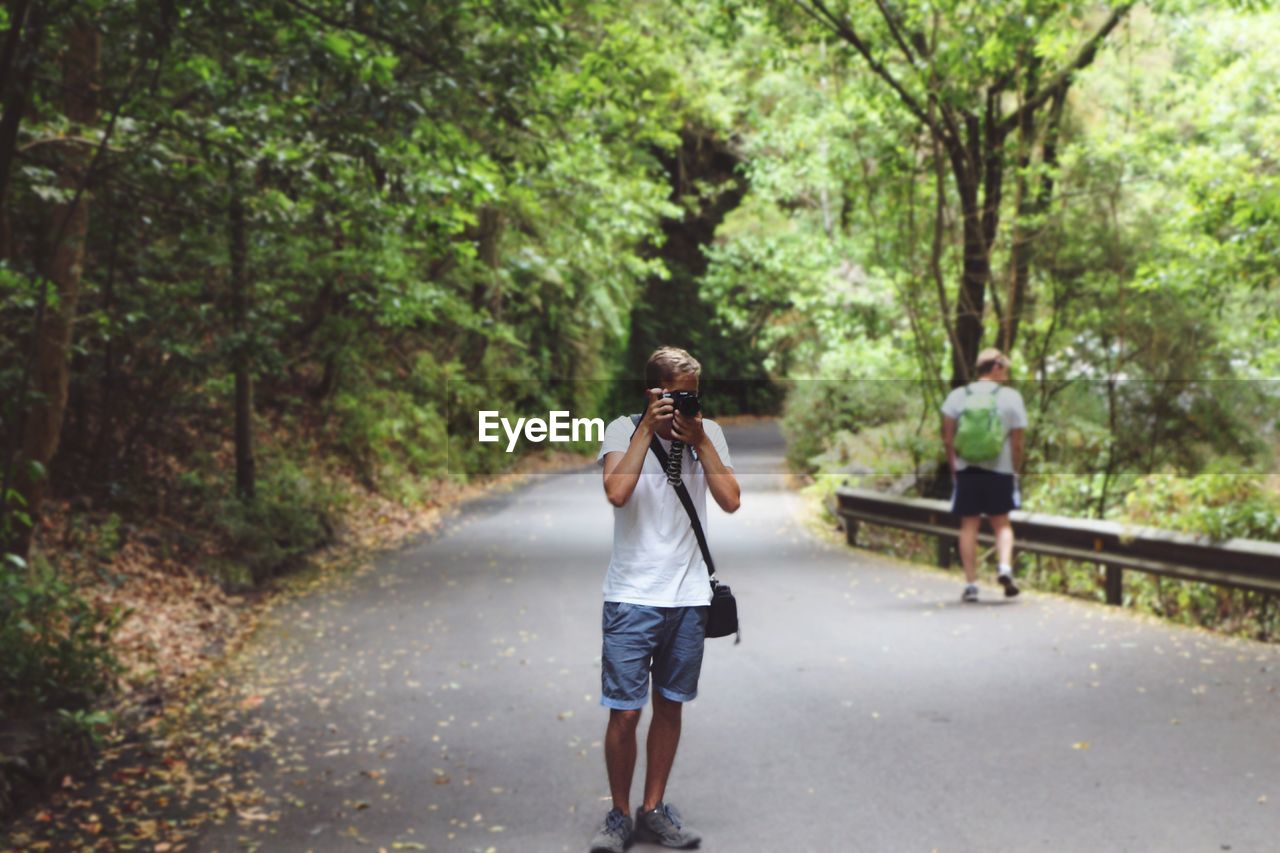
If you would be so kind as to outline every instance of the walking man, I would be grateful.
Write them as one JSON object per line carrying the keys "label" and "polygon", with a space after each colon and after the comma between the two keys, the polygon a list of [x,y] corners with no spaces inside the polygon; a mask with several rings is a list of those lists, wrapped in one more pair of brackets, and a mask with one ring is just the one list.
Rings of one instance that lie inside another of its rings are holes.
{"label": "walking man", "polygon": [[[713,421],[677,413],[674,403],[698,392],[701,366],[686,350],[664,346],[653,353],[645,366],[646,407],[638,422],[624,415],[607,426],[598,460],[603,466],[603,488],[614,509],[614,543],[603,591],[602,705],[610,709],[604,744],[612,807],[591,844],[591,853],[621,853],[634,839],[681,849],[697,847],[702,839],[663,798],[681,734],[682,706],[696,697],[711,592],[705,563],[688,515],[650,445],[654,435],[668,455],[681,458],[681,476],[705,529],[707,491],[725,512],[739,509],[740,490],[721,428]],[[647,766],[642,803],[633,820],[629,803],[632,780],[637,757],[637,727],[653,681],[653,712],[646,743]]]}
{"label": "walking man", "polygon": [[1009,380],[1010,360],[996,348],[983,349],[976,362],[977,381],[953,390],[941,406],[943,417],[942,435],[954,483],[952,512],[961,516],[959,550],[966,581],[962,601],[977,602],[977,539],[982,516],[986,514],[995,533],[999,581],[1007,598],[1020,594],[1012,575],[1013,532],[1008,513],[1021,505],[1018,473],[1022,468],[1024,432],[1028,421],[1021,394],[1003,384]]}

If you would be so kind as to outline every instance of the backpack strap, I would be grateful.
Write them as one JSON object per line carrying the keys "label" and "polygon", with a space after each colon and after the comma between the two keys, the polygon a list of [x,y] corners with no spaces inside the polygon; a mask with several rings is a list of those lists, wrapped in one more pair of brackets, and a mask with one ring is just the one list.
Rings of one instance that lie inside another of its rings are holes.
{"label": "backpack strap", "polygon": [[[990,394],[993,398],[998,397],[998,395],[1001,390],[1005,390],[1006,386],[996,382],[996,389]],[[969,397],[973,395],[972,385],[973,383],[969,383],[964,386],[965,397]],[[974,380],[977,381],[989,381],[987,380]]]}

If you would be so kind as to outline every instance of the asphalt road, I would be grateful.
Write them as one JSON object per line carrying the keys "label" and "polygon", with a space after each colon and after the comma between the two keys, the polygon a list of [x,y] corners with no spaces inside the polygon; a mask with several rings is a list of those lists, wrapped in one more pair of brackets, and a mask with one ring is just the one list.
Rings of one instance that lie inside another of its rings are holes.
{"label": "asphalt road", "polygon": [[[1031,593],[1005,604],[992,583],[983,586],[984,605],[961,605],[959,578],[822,541],[809,532],[780,476],[782,440],[768,422],[725,430],[744,484],[743,508],[733,517],[714,510],[708,533],[723,576],[739,595],[744,641],[709,640],[699,698],[686,709],[684,736],[668,795],[715,851],[1280,851],[1280,657],[1276,649],[1154,623],[1117,610]],[[249,757],[266,800],[248,815],[279,815],[209,828],[196,847],[230,851],[251,837],[267,850],[583,851],[609,800],[600,742],[607,714],[599,705],[600,587],[611,543],[611,512],[593,470],[541,476],[525,488],[468,505],[437,535],[381,559],[374,571],[343,587],[309,596],[276,611],[252,648],[242,677],[261,682],[264,701],[254,711],[256,722],[273,730],[274,749]]]}

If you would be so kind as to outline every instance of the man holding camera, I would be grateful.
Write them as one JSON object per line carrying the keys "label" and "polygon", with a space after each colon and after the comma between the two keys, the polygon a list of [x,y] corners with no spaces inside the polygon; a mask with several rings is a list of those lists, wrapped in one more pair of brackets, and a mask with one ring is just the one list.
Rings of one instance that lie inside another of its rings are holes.
{"label": "man holding camera", "polygon": [[[613,806],[591,844],[591,853],[621,853],[634,839],[681,849],[697,847],[702,837],[687,826],[663,798],[681,733],[682,705],[696,697],[711,590],[706,567],[690,518],[667,476],[680,476],[705,528],[707,491],[724,511],[732,513],[740,506],[740,490],[722,430],[715,422],[701,417],[698,392],[701,365],[685,350],[664,346],[652,354],[645,367],[647,407],[639,419],[623,416],[608,424],[599,455],[606,497],[614,507],[614,545],[604,585],[601,704],[611,710],[603,744]],[[637,752],[637,727],[653,681],[653,713],[646,744],[647,767],[642,804],[632,821],[629,799]],[[650,447],[654,435],[671,461],[665,471]]]}

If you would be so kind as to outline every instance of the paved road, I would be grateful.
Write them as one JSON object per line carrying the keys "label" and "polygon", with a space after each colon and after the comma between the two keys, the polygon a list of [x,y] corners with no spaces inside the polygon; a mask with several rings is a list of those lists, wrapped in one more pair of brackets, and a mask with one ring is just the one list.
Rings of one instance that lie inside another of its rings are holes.
{"label": "paved road", "polygon": [[[686,710],[685,736],[668,794],[715,851],[1280,851],[1280,657],[1274,649],[1165,626],[1104,608],[1030,593],[1007,605],[987,586],[985,606],[961,606],[957,578],[819,541],[804,528],[797,498],[782,486],[777,427],[765,422],[726,430],[745,488],[742,511],[730,518],[714,512],[709,533],[723,574],[739,594],[745,641],[710,641],[698,700]],[[282,813],[269,836],[247,827],[270,850],[427,849],[434,851],[580,851],[607,807],[601,740],[606,713],[598,706],[599,589],[610,546],[610,511],[592,471],[545,476],[514,492],[470,505],[438,536],[383,558],[375,571],[345,588],[306,598],[276,612],[251,654],[248,677],[264,684],[258,721],[275,729],[277,749],[255,761],[270,810]],[[209,829],[198,848],[231,850],[246,828]]]}

